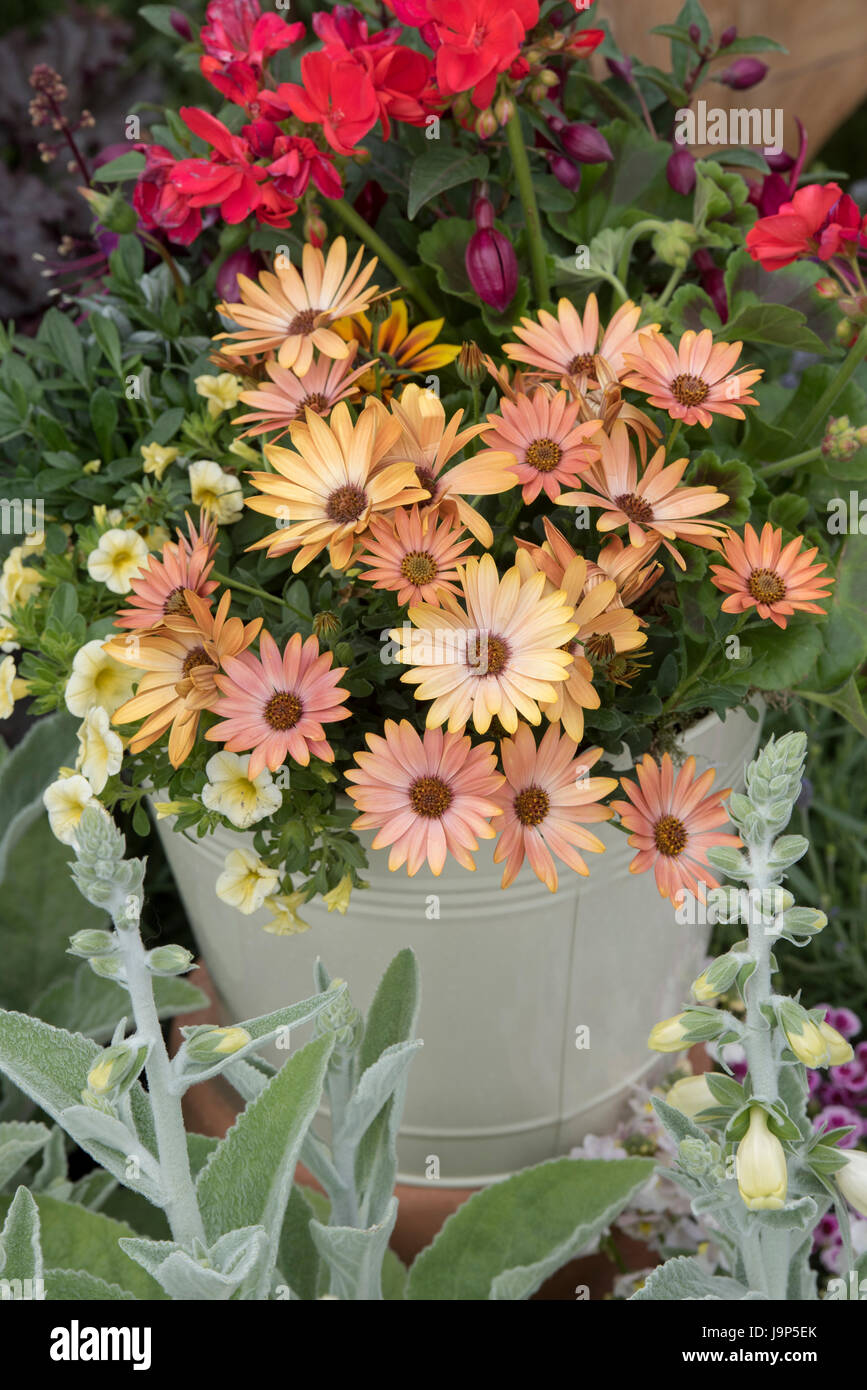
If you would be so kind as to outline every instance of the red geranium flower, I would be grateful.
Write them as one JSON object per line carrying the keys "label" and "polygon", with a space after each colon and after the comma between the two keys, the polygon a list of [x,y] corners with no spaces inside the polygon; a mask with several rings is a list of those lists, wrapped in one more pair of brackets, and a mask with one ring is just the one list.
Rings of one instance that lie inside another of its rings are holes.
{"label": "red geranium flower", "polygon": [[377,97],[369,77],[363,68],[353,60],[336,61],[324,51],[305,54],[301,64],[302,84],[282,83],[275,92],[262,93],[262,107],[266,114],[274,114],[279,119],[289,111],[307,123],[321,125],[326,139],[334,150],[343,155],[351,154],[355,146],[377,121],[380,111]]}
{"label": "red geranium flower", "polygon": [[384,138],[389,139],[391,131],[391,119],[415,125],[422,125],[436,96],[431,86],[432,66],[430,60],[424,55],[406,47],[396,46],[378,51],[362,50],[358,56],[367,70],[377,99]]}
{"label": "red geranium flower", "polygon": [[806,255],[827,261],[846,245],[858,239],[861,223],[857,208],[835,182],[825,185],[813,184],[799,189],[789,202],[783,203],[775,215],[759,219],[746,235],[746,245],[751,257],[768,270],[780,269]]}
{"label": "red geranium flower", "polygon": [[472,102],[479,110],[489,105],[493,97],[498,74],[508,69],[517,57],[526,33],[538,21],[539,9],[537,0],[480,0],[430,0],[429,11],[441,43],[436,55],[436,70],[440,91],[447,97],[472,90]]}
{"label": "red geranium flower", "polygon": [[215,117],[196,108],[181,108],[180,115],[191,130],[214,147],[210,159],[193,158],[179,161],[171,175],[175,186],[186,195],[192,207],[219,205],[224,220],[230,223],[239,223],[262,203],[262,192],[259,186],[267,177],[265,169],[252,163],[252,153],[246,141],[234,135]]}
{"label": "red geranium flower", "polygon": [[204,77],[224,96],[233,103],[249,109],[256,103],[259,92],[259,81],[253,66],[238,59],[225,64],[210,55],[202,55],[200,59],[200,69]]}
{"label": "red geranium flower", "polygon": [[137,149],[144,152],[146,162],[144,171],[140,175],[133,194],[133,205],[143,226],[148,229],[162,231],[171,242],[189,246],[201,231],[202,221],[201,213],[172,181],[172,176],[178,162],[168,149],[160,145],[136,145]]}
{"label": "red geranium flower", "polygon": [[225,64],[238,59],[257,68],[260,74],[264,62],[276,52],[289,46],[303,35],[305,26],[301,23],[288,24],[275,13],[262,14],[258,0],[210,0],[206,10],[206,23],[199,35],[206,53]]}
{"label": "red geranium flower", "polygon": [[[350,5],[337,4],[330,12],[323,11],[317,12],[312,16],[312,26],[316,34],[323,42],[327,51],[332,48],[355,52],[362,48],[371,48],[396,43],[400,36],[400,29],[394,25],[369,35],[367,22],[362,13]],[[428,17],[425,9],[424,18]]]}
{"label": "red geranium flower", "polygon": [[306,137],[281,135],[274,145],[274,162],[269,165],[267,171],[271,176],[277,191],[294,199],[301,198],[311,179],[322,196],[334,199],[342,196],[343,189],[341,179],[329,157],[317,149],[316,145]]}

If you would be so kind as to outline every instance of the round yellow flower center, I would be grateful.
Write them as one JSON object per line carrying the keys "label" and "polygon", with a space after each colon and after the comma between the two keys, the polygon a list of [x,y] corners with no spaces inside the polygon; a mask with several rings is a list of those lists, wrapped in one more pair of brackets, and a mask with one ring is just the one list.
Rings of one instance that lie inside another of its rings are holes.
{"label": "round yellow flower center", "polygon": [[526,463],[540,472],[547,473],[555,470],[561,458],[561,450],[557,443],[548,437],[532,441],[526,452]]}
{"label": "round yellow flower center", "polygon": [[440,778],[433,776],[423,776],[413,782],[409,790],[410,805],[417,814],[431,819],[442,817],[452,803],[454,794],[450,786]]}
{"label": "round yellow flower center", "polygon": [[203,646],[198,646],[189,652],[183,663],[182,670],[184,676],[188,676],[191,670],[197,667],[208,665],[212,665],[211,661]]}
{"label": "round yellow flower center", "polygon": [[364,490],[354,484],[347,484],[337,489],[330,494],[326,506],[326,514],[330,520],[343,524],[349,524],[358,520],[365,510],[368,504],[367,496]]}
{"label": "round yellow flower center", "polygon": [[616,506],[632,521],[638,523],[646,523],[653,520],[653,510],[651,505],[640,495],[633,493],[625,493],[614,499]]}
{"label": "round yellow flower center", "polygon": [[537,786],[531,786],[516,794],[514,801],[514,807],[515,813],[522,825],[529,827],[539,826],[546,817],[550,808],[550,800],[548,794],[541,788]]}
{"label": "round yellow flower center", "polygon": [[308,309],[298,313],[289,324],[287,331],[287,336],[305,336],[311,333],[316,325],[316,319],[321,311],[317,309]]}
{"label": "round yellow flower center", "polygon": [[771,604],[784,598],[786,591],[786,585],[777,572],[766,568],[752,570],[747,583],[748,593],[759,602],[765,604]]}
{"label": "round yellow flower center", "polygon": [[422,551],[413,551],[406,554],[401,562],[400,571],[404,578],[414,585],[423,585],[432,582],[437,574],[437,565],[430,553]]}
{"label": "round yellow flower center", "polygon": [[184,590],[178,587],[171,592],[165,602],[164,607],[164,611],[165,615],[181,614],[185,616],[190,616],[190,609],[184,594]]}
{"label": "round yellow flower center", "polygon": [[589,373],[594,371],[594,355],[590,353],[583,353],[575,356],[569,364],[567,371],[569,375],[576,375],[582,373]]}
{"label": "round yellow flower center", "polygon": [[681,820],[672,815],[666,815],[656,822],[653,833],[656,846],[660,853],[669,857],[676,857],[682,853],[688,841],[688,833]]}
{"label": "round yellow flower center", "polygon": [[303,710],[302,702],[297,696],[289,692],[276,692],[268,701],[263,712],[265,720],[271,727],[280,731],[284,731],[295,727],[301,717]]}
{"label": "round yellow flower center", "polygon": [[702,378],[689,374],[680,374],[670,382],[670,390],[678,403],[688,406],[698,405],[707,397],[710,388]]}

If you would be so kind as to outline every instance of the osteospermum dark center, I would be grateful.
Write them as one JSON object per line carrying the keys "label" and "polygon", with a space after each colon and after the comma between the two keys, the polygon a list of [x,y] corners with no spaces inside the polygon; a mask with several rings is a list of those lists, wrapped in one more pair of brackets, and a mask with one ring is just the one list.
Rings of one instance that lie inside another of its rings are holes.
{"label": "osteospermum dark center", "polygon": [[326,506],[326,515],[333,521],[343,524],[347,524],[357,521],[368,506],[368,498],[364,490],[354,484],[347,484],[337,489],[330,494]]}
{"label": "osteospermum dark center", "polygon": [[548,437],[532,441],[526,452],[526,461],[528,465],[543,473],[547,473],[556,469],[561,457],[561,451],[559,445]]}
{"label": "osteospermum dark center", "polygon": [[589,353],[583,353],[575,356],[569,364],[567,370],[570,375],[574,375],[593,372],[595,366],[594,355]]}
{"label": "osteospermum dark center", "polygon": [[329,408],[329,400],[321,393],[315,392],[306,396],[299,406],[299,415],[305,408],[309,408],[318,413],[323,414],[327,412]]}
{"label": "osteospermum dark center", "polygon": [[316,325],[316,321],[320,313],[319,309],[308,309],[298,313],[293,319],[286,330],[288,336],[305,336],[311,333]]}
{"label": "osteospermum dark center", "polygon": [[177,587],[169,595],[164,604],[164,613],[168,615],[181,614],[185,616],[190,616],[190,609],[184,593],[183,588]]}
{"label": "osteospermum dark center", "polygon": [[687,844],[688,836],[687,831],[681,820],[672,815],[666,815],[656,822],[653,833],[656,846],[660,853],[669,857],[676,857],[681,854]]}
{"label": "osteospermum dark center", "polygon": [[439,483],[433,471],[429,468],[421,466],[417,466],[415,470],[419,485],[429,493],[429,497],[426,502],[433,502],[437,497],[439,490]]}
{"label": "osteospermum dark center", "polygon": [[401,574],[411,583],[415,585],[423,585],[432,582],[437,574],[437,565],[430,553],[422,551],[413,551],[406,554],[401,562],[400,569]]}
{"label": "osteospermum dark center", "polygon": [[610,660],[615,654],[615,644],[610,634],[604,633],[600,634],[593,634],[584,641],[587,652],[597,660],[602,661]]}
{"label": "osteospermum dark center", "polygon": [[752,571],[747,582],[747,587],[751,596],[760,603],[771,604],[784,598],[786,591],[785,583],[776,571],[765,568],[759,568]]}
{"label": "osteospermum dark center", "polygon": [[633,493],[625,493],[614,499],[616,506],[632,521],[638,523],[646,523],[653,520],[653,510],[651,505],[640,495]]}
{"label": "osteospermum dark center", "polygon": [[280,731],[285,731],[295,727],[301,717],[303,710],[302,702],[296,695],[289,692],[275,692],[268,701],[264,710],[264,717],[267,723],[273,728]]}
{"label": "osteospermum dark center", "polygon": [[192,669],[202,666],[212,664],[210,659],[203,646],[198,646],[189,652],[183,663],[182,670],[184,676],[188,676]]}
{"label": "osteospermum dark center", "polygon": [[440,818],[448,809],[454,798],[454,794],[450,786],[443,779],[433,776],[425,776],[417,779],[411,784],[409,791],[410,803],[416,814],[429,818]]}
{"label": "osteospermum dark center", "polygon": [[670,382],[670,390],[677,401],[681,404],[688,406],[697,405],[704,401],[709,392],[709,386],[702,378],[689,374],[680,374]]}
{"label": "osteospermum dark center", "polygon": [[550,800],[548,794],[541,788],[537,786],[531,786],[517,793],[514,799],[514,808],[516,816],[522,825],[529,827],[539,826],[546,817],[550,808]]}
{"label": "osteospermum dark center", "polygon": [[477,667],[477,674],[496,676],[500,675],[506,667],[509,657],[509,646],[504,637],[493,634],[483,634],[480,638]]}

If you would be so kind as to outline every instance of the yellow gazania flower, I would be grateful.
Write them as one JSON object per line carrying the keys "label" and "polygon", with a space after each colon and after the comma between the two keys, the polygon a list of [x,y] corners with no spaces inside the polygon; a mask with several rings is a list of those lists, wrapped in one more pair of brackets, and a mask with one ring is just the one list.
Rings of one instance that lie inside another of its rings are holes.
{"label": "yellow gazania flower", "polygon": [[232,409],[237,405],[244,385],[240,378],[231,373],[226,372],[218,375],[208,374],[201,375],[194,379],[197,394],[207,400],[209,416],[215,418],[225,410]]}
{"label": "yellow gazania flower", "polygon": [[166,470],[169,466],[179,455],[179,450],[174,447],[151,443],[151,444],[139,446],[143,457],[143,473],[152,474],[156,477],[157,481],[161,481]]}
{"label": "yellow gazania flower", "polygon": [[412,667],[400,679],[418,686],[416,698],[433,700],[425,722],[430,729],[448,722],[448,732],[461,732],[470,719],[479,733],[486,733],[495,714],[509,734],[517,729],[519,716],[533,724],[541,723],[540,704],[550,704],[555,698],[557,685],[567,679],[573,657],[563,649],[578,631],[571,619],[572,608],[562,591],[544,594],[545,576],[539,573],[524,581],[516,565],[500,579],[493,559],[488,553],[479,560],[471,559],[460,570],[465,608],[451,594],[443,593],[440,607],[421,605],[410,607],[407,614],[417,630],[395,630],[389,635],[401,645],[396,659]]}
{"label": "yellow gazania flower", "polygon": [[363,253],[360,249],[347,271],[347,243],[343,237],[337,237],[326,255],[309,244],[303,248],[301,274],[282,253],[275,260],[273,273],[263,271],[255,282],[239,274],[240,303],[220,303],[217,310],[241,325],[240,330],[218,336],[231,341],[233,353],[243,356],[276,351],[278,366],[293,369],[298,376],[304,376],[312,363],[314,347],[327,358],[340,359],[348,356],[349,346],[331,327],[335,320],[366,310],[379,287],[367,284],[377,264],[376,257],[360,270]]}
{"label": "yellow gazania flower", "polygon": [[[394,359],[398,368],[392,376],[386,373],[381,376],[380,387],[386,395],[393,380],[434,371],[451,363],[460,354],[460,346],[453,344],[437,344],[436,340],[444,325],[444,319],[426,321],[409,328],[407,305],[402,299],[392,300],[390,315],[380,323],[376,343],[377,354],[386,354]],[[367,315],[361,312],[341,319],[333,324],[334,331],[348,342],[355,342],[368,353],[372,350],[373,326]],[[371,368],[358,382],[363,391],[372,391],[376,383],[375,374]]]}
{"label": "yellow gazania flower", "polygon": [[80,648],[73,659],[72,671],[65,689],[65,703],[72,714],[83,719],[93,707],[100,707],[110,715],[131,696],[134,683],[141,674],[140,670],[130,669],[114,660],[104,649],[101,639],[93,639]]}
{"label": "yellow gazania flower", "polygon": [[12,656],[6,656],[0,663],[0,720],[9,718],[12,714],[15,702],[28,693],[28,683],[17,676],[15,662]]}
{"label": "yellow gazania flower", "polygon": [[83,775],[75,774],[67,776],[62,776],[48,787],[43,794],[43,803],[48,814],[50,828],[57,839],[66,844],[74,845],[78,826],[85,807],[92,805],[100,805],[89,782]]}
{"label": "yellow gazania flower", "polygon": [[433,392],[410,383],[387,409],[376,397],[368,397],[364,411],[371,411],[380,420],[397,419],[401,427],[400,435],[383,458],[386,463],[409,458],[413,464],[418,481],[429,495],[424,511],[435,509],[439,515],[463,523],[487,549],[493,544],[493,534],[487,522],[466,499],[483,495],[499,494],[518,485],[518,477],[504,457],[479,455],[450,466],[446,466],[486,425],[471,426],[459,432],[464,411],[458,410],[447,422],[443,404]]}
{"label": "yellow gazania flower", "polygon": [[265,864],[253,849],[237,849],[229,852],[225,860],[225,866],[216,883],[216,893],[221,900],[236,908],[246,916],[259,910],[270,895],[276,892],[280,878],[279,872]]}
{"label": "yellow gazania flower", "polygon": [[224,750],[212,755],[205,768],[208,781],[202,789],[201,800],[206,807],[223,815],[240,829],[246,829],[278,810],[282,804],[282,794],[274,784],[271,774],[267,768],[263,769],[255,779],[250,780],[248,773],[250,753],[243,756]]}
{"label": "yellow gazania flower", "polygon": [[289,427],[293,451],[276,445],[266,446],[265,454],[275,473],[251,473],[251,481],[263,495],[247,499],[248,506],[283,523],[281,527],[248,548],[252,550],[266,548],[270,558],[296,551],[291,569],[297,573],[327,547],[332,567],[343,570],[349,565],[357,539],[367,528],[371,515],[426,499],[427,491],[418,481],[411,462],[394,448],[400,433],[399,421],[365,410],[354,425],[346,403],[337,404],[327,424],[308,407],[304,420]]}
{"label": "yellow gazania flower", "polygon": [[87,568],[91,578],[106,585],[111,592],[119,594],[130,593],[132,586],[131,581],[145,565],[149,553],[146,541],[135,530],[112,528],[101,535],[97,547],[88,555]]}
{"label": "yellow gazania flower", "polygon": [[101,706],[94,706],[86,715],[77,733],[79,750],[75,768],[86,777],[94,793],[98,795],[104,788],[109,777],[120,771],[123,755],[123,743],[118,734],[111,729],[108,714]]}
{"label": "yellow gazania flower", "polygon": [[195,505],[209,512],[218,525],[226,526],[237,522],[243,514],[243,492],[241,483],[237,476],[223,470],[215,460],[198,460],[189,467],[189,475],[192,501]]}
{"label": "yellow gazania flower", "polygon": [[268,934],[281,935],[299,934],[310,929],[310,925],[299,916],[297,909],[303,905],[305,897],[302,892],[296,891],[290,894],[281,895],[275,894],[266,897],[264,905],[272,916],[272,921],[263,928]]}

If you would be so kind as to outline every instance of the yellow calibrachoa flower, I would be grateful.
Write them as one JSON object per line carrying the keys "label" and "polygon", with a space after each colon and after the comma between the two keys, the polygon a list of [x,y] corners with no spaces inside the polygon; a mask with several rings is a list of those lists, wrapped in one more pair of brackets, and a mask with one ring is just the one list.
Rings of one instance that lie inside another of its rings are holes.
{"label": "yellow calibrachoa flower", "polygon": [[11,715],[16,701],[28,693],[28,683],[17,676],[15,663],[12,656],[7,656],[0,663],[0,719],[8,719]]}
{"label": "yellow calibrachoa flower", "polygon": [[224,750],[211,757],[205,768],[208,781],[201,791],[201,800],[208,809],[223,815],[240,829],[246,829],[278,810],[282,803],[282,792],[275,786],[270,771],[265,767],[253,781],[248,776],[250,754],[240,755]]}
{"label": "yellow calibrachoa flower", "polygon": [[83,473],[88,476],[97,474],[100,470],[102,465],[101,459],[95,458],[85,463],[82,468]]}
{"label": "yellow calibrachoa flower", "polygon": [[222,373],[218,375],[205,374],[195,378],[195,385],[198,395],[207,399],[209,415],[214,419],[224,411],[234,408],[238,403],[244,384],[239,378],[230,373]]}
{"label": "yellow calibrachoa flower", "polygon": [[110,716],[132,695],[133,686],[142,673],[118,662],[107,653],[100,639],[93,639],[78,650],[73,659],[72,672],[66,685],[65,702],[70,712],[77,717],[84,718],[92,708],[99,706]]}
{"label": "yellow calibrachoa flower", "polygon": [[271,895],[265,899],[265,906],[272,916],[272,921],[263,928],[268,933],[278,935],[298,934],[310,929],[310,925],[299,916],[297,909],[305,902],[304,894],[299,891],[284,895]]}
{"label": "yellow calibrachoa flower", "polygon": [[104,584],[112,593],[125,594],[131,591],[131,581],[145,565],[149,554],[146,540],[135,531],[130,529],[112,528],[101,535],[98,545],[88,557],[87,568],[91,578]]}
{"label": "yellow calibrachoa flower", "polygon": [[179,450],[174,447],[153,443],[141,446],[141,451],[144,461],[143,468],[144,474],[152,474],[156,477],[157,481],[161,481],[166,470],[169,466],[179,455]]}
{"label": "yellow calibrachoa flower", "polygon": [[220,526],[230,525],[239,520],[243,512],[243,493],[240,480],[234,475],[223,470],[215,460],[199,460],[190,465],[189,474],[192,500],[195,505],[209,512]]}
{"label": "yellow calibrachoa flower", "polygon": [[259,910],[270,895],[276,892],[280,877],[279,872],[266,865],[253,849],[237,849],[229,852],[226,857],[224,870],[217,879],[216,891],[219,898],[245,915],[250,915]]}
{"label": "yellow calibrachoa flower", "polygon": [[761,1106],[751,1106],[748,1128],[736,1151],[736,1168],[739,1191],[746,1206],[751,1210],[778,1210],[784,1206],[787,1192],[787,1165],[785,1151],[779,1139],[769,1131],[766,1112]]}
{"label": "yellow calibrachoa flower", "polygon": [[351,875],[345,874],[336,887],[329,892],[323,895],[323,901],[328,909],[329,913],[336,910],[345,915],[349,906],[352,890],[352,880]]}
{"label": "yellow calibrachoa flower", "polygon": [[70,774],[59,778],[46,789],[43,795],[43,802],[48,813],[50,828],[57,839],[66,844],[74,844],[76,831],[83,812],[87,806],[100,804],[94,795],[91,785],[82,774]]}
{"label": "yellow calibrachoa flower", "polygon": [[0,614],[8,616],[13,606],[24,606],[40,587],[42,582],[42,575],[37,569],[24,563],[27,556],[33,554],[32,547],[28,552],[24,546],[15,546],[9,553],[0,572]]}
{"label": "yellow calibrachoa flower", "polygon": [[123,744],[119,735],[111,729],[108,712],[98,704],[88,711],[77,733],[79,752],[76,762],[76,769],[86,777],[94,793],[98,795],[104,788],[109,777],[120,771],[123,755]]}

